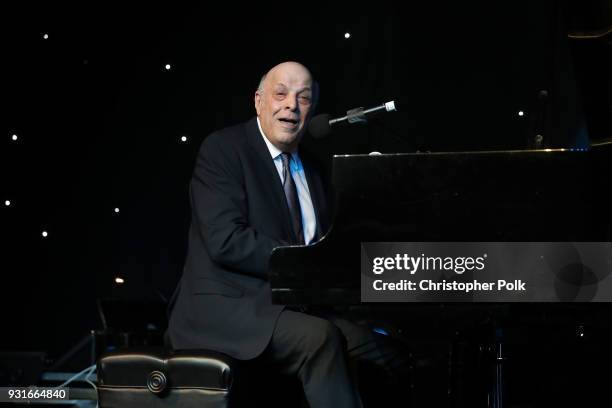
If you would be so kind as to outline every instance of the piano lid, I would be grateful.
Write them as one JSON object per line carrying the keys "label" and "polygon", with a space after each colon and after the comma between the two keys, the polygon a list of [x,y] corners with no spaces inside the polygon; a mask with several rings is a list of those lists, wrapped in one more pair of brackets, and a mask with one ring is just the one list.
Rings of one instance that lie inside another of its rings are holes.
{"label": "piano lid", "polygon": [[610,186],[606,176],[610,173],[610,146],[589,151],[559,149],[553,150],[347,155],[334,156],[332,180],[335,193],[335,215],[331,229],[319,242],[309,246],[275,248],[270,263],[270,276],[274,299],[281,303],[358,303],[359,280],[360,242],[401,242],[472,241],[479,242],[500,241],[609,241],[611,237],[610,201],[606,193]]}

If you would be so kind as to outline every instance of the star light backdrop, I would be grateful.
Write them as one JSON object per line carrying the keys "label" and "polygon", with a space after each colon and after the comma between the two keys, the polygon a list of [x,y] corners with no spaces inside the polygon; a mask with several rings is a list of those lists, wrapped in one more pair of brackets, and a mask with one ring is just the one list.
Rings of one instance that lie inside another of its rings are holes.
{"label": "star light backdrop", "polygon": [[[170,295],[182,270],[189,218],[188,185],[198,147],[209,132],[253,117],[253,93],[262,74],[276,63],[293,58],[310,66],[322,89],[319,111],[341,116],[348,108],[373,106],[394,99],[400,111],[380,118],[368,126],[344,128],[332,139],[304,143],[323,158],[339,153],[475,150],[526,147],[540,125],[546,129],[549,145],[584,147],[586,131],[580,120],[580,105],[570,96],[575,94],[569,50],[562,37],[563,13],[553,1],[519,1],[498,5],[445,5],[443,14],[439,4],[416,4],[408,10],[375,17],[314,14],[293,20],[285,16],[216,15],[208,7],[152,6],[15,6],[2,12],[2,91],[0,215],[2,224],[2,348],[16,350],[41,349],[57,357],[90,330],[100,328],[95,299],[109,297],[164,299]],[[538,91],[552,92],[550,106],[538,106]],[[542,108],[554,112],[541,122]]]}

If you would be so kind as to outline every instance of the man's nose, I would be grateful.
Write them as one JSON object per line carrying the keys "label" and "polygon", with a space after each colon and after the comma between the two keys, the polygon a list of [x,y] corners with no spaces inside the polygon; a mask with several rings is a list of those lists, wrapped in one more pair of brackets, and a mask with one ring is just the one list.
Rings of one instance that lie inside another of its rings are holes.
{"label": "man's nose", "polygon": [[297,95],[293,95],[295,96],[291,96],[286,99],[286,109],[288,109],[292,111],[295,111],[299,105]]}

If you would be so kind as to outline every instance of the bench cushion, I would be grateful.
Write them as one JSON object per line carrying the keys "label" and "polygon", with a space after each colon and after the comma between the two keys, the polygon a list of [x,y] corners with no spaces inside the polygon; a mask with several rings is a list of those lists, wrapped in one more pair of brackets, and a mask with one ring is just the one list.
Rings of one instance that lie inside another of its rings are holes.
{"label": "bench cushion", "polygon": [[98,359],[98,389],[99,407],[104,408],[150,407],[154,408],[175,407],[188,408],[195,407],[206,408],[227,407],[229,394],[233,380],[233,362],[231,358],[219,353],[203,350],[168,351],[162,348],[136,348],[106,353]]}

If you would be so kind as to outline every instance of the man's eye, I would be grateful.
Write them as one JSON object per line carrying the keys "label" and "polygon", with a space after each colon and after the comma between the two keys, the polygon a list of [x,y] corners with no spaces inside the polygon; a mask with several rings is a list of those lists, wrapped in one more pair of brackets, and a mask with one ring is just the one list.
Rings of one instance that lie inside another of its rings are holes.
{"label": "man's eye", "polygon": [[310,97],[306,96],[300,96],[300,101],[304,103],[310,103],[311,99]]}

